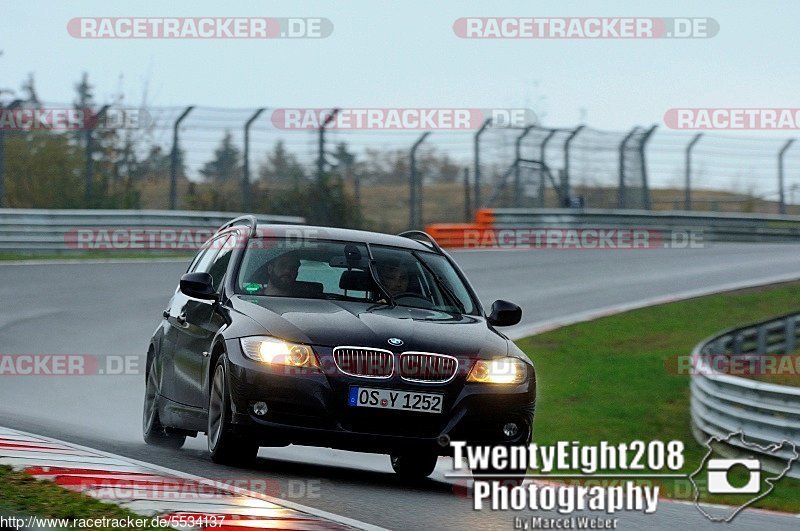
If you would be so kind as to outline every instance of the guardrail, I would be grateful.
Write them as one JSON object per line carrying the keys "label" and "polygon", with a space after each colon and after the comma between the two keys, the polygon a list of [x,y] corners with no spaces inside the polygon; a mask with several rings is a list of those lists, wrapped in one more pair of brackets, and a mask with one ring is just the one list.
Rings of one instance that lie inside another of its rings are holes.
{"label": "guardrail", "polygon": [[[82,210],[0,209],[0,252],[70,252],[86,250],[75,244],[74,232],[83,229],[106,229],[110,231],[123,229],[161,230],[167,229],[203,231],[217,228],[227,221],[243,214],[223,212],[140,210]],[[295,216],[255,215],[259,221],[265,223],[280,224],[305,223],[304,218]],[[198,237],[205,235],[204,231]]]}
{"label": "guardrail", "polygon": [[[771,384],[715,371],[733,355],[753,354],[752,361],[758,364],[757,355],[792,353],[800,342],[800,313],[786,315],[749,326],[729,330],[697,344],[692,354],[693,366],[691,381],[691,418],[695,439],[704,444],[711,436],[723,438],[732,433],[741,431],[747,440],[762,446],[778,444],[785,440],[795,443],[800,450],[800,387]],[[732,454],[753,452],[734,437],[724,447]],[[793,456],[788,447],[767,455],[788,459]],[[788,475],[800,478],[800,463],[795,462]]]}
{"label": "guardrail", "polygon": [[800,216],[730,213],[703,213],[670,211],[582,209],[578,210],[562,209],[531,209],[495,208],[478,210],[473,224],[432,224],[425,229],[443,244],[452,247],[464,247],[465,231],[516,229],[645,229],[663,232],[665,234],[695,232],[705,241],[756,242],[800,242]]}

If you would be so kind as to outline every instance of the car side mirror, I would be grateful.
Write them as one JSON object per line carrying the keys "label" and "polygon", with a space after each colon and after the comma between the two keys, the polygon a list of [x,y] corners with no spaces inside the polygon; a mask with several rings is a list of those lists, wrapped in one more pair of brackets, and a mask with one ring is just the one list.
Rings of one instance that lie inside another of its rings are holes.
{"label": "car side mirror", "polygon": [[490,314],[488,317],[488,323],[494,326],[511,326],[519,323],[522,316],[522,309],[517,305],[508,301],[502,300],[497,300],[492,305]]}
{"label": "car side mirror", "polygon": [[204,272],[194,272],[184,274],[180,280],[180,291],[184,294],[190,297],[205,300],[217,300],[217,294],[213,286],[213,280],[211,274]]}

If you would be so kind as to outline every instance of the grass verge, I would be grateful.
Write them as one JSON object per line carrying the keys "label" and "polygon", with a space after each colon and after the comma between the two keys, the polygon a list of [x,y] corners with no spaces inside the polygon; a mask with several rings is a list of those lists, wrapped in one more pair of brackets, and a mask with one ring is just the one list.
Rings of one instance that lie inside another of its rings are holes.
{"label": "grass verge", "polygon": [[[79,529],[71,526],[79,519],[103,519],[125,521],[129,518],[150,520],[150,519],[133,513],[115,505],[99,501],[85,495],[65,489],[49,481],[41,481],[21,472],[17,472],[6,466],[0,466],[0,515],[13,515],[24,519],[29,516],[42,518],[65,519],[72,523],[64,528],[59,524],[57,529]],[[80,529],[100,530],[117,529],[117,527],[81,527]],[[135,528],[142,530],[158,529],[164,531],[165,527],[151,527],[149,525]],[[40,520],[39,525],[45,525]]]}
{"label": "grass verge", "polygon": [[[579,441],[590,444],[606,441],[613,444],[641,440],[684,441],[685,466],[682,472],[689,474],[697,468],[707,450],[692,437],[689,412],[689,375],[676,375],[673,368],[676,355],[689,355],[696,344],[716,332],[797,310],[800,305],[800,283],[788,283],[769,287],[755,288],[651,307],[574,325],[523,339],[516,343],[535,361],[539,381],[534,441],[541,445],[554,444],[558,441]],[[757,503],[756,507],[800,513],[800,481],[784,478],[771,494]],[[662,488],[662,495],[689,500],[692,491],[687,481],[676,481]],[[703,501],[736,505],[742,503],[741,497],[703,497]]]}

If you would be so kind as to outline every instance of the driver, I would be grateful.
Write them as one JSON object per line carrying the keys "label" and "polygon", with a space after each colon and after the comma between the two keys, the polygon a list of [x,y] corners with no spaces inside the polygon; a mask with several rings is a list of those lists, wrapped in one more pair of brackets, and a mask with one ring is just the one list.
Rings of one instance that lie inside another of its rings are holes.
{"label": "driver", "polygon": [[276,258],[267,264],[267,273],[268,281],[266,286],[263,291],[264,295],[287,296],[292,296],[297,294],[297,278],[300,265],[300,261],[296,254],[290,252],[282,255]]}
{"label": "driver", "polygon": [[378,266],[378,274],[381,282],[392,297],[394,297],[408,292],[409,282],[409,273],[407,265],[405,263],[397,261],[398,262],[389,262],[383,263]]}

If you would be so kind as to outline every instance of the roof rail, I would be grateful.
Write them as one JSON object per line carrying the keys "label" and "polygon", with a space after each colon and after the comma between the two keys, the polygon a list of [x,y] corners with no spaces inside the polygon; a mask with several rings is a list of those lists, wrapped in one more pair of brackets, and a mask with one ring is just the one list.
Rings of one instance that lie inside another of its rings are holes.
{"label": "roof rail", "polygon": [[227,222],[218,228],[216,232],[218,233],[230,227],[241,224],[249,226],[251,229],[251,236],[255,235],[257,227],[257,218],[253,215],[244,215],[233,219]]}
{"label": "roof rail", "polygon": [[425,232],[420,230],[410,230],[398,234],[398,236],[408,238],[417,241],[421,243],[430,245],[430,247],[437,251],[441,254],[445,254],[443,250],[432,236]]}

